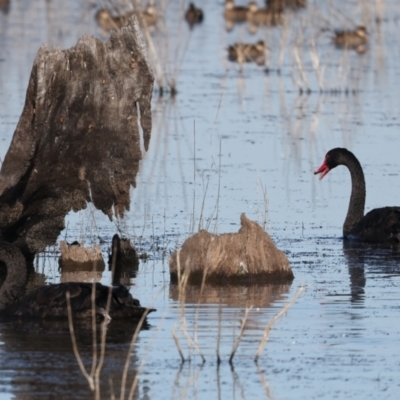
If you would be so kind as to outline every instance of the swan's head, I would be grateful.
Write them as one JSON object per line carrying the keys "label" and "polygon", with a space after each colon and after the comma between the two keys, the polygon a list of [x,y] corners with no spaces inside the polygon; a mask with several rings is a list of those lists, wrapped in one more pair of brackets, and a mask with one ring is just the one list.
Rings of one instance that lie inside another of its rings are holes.
{"label": "swan's head", "polygon": [[313,174],[321,174],[319,178],[320,179],[327,175],[329,171],[339,165],[343,165],[346,157],[349,153],[352,155],[353,154],[346,149],[344,148],[336,148],[329,151],[326,155],[322,164]]}

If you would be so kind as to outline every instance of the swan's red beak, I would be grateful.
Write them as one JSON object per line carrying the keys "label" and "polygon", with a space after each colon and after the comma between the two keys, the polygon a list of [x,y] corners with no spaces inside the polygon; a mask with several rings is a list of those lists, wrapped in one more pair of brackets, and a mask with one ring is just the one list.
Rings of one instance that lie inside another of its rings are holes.
{"label": "swan's red beak", "polygon": [[328,166],[326,164],[326,157],[322,165],[315,171],[314,170],[314,174],[321,174],[319,178],[321,180],[330,170]]}

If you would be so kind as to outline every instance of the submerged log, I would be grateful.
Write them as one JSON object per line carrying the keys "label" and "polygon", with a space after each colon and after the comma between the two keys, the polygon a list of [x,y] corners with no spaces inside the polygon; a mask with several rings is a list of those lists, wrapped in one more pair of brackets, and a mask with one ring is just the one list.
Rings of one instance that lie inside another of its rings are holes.
{"label": "submerged log", "polygon": [[75,46],[66,50],[48,49],[44,44],[39,50],[33,65],[26,96],[24,108],[0,172],[0,239],[15,244],[29,258],[55,242],[64,225],[64,217],[71,210],[76,211],[86,208],[87,202],[91,202],[111,219],[114,214],[120,217],[130,208],[130,186],[135,187],[139,163],[142,157],[138,121],[139,113],[143,134],[144,149],[148,149],[151,131],[151,101],[154,77],[148,62],[143,40],[135,16],[127,27],[113,33],[106,43],[89,36],[82,37]]}
{"label": "submerged log", "polygon": [[238,233],[231,233],[219,235],[215,235],[203,230],[187,239],[179,252],[175,251],[170,257],[169,263],[172,282],[176,282],[179,277],[186,273],[189,274],[189,282],[196,283],[202,282],[204,273],[206,276],[205,281],[221,283],[266,282],[291,282],[294,276],[286,255],[276,247],[269,235],[256,223],[249,220],[243,213],[241,219],[241,227]]}

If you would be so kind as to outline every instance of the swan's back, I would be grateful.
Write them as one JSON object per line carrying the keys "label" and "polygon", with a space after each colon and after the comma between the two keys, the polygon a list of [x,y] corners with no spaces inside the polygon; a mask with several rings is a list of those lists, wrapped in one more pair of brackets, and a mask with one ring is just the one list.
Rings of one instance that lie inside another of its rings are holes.
{"label": "swan's back", "polygon": [[400,243],[400,207],[384,207],[382,208],[374,209],[367,213],[354,227],[349,234],[349,238],[353,238],[369,242],[387,242]]}
{"label": "swan's back", "polygon": [[[71,282],[67,283],[54,284],[38,288],[29,294],[25,296],[19,301],[0,311],[0,315],[23,317],[47,318],[68,317],[67,293],[69,292],[71,309],[73,315],[77,318],[91,318],[92,314],[92,296],[93,284],[89,283],[80,283]],[[108,314],[111,318],[126,318],[138,321],[144,313],[154,311],[153,309],[148,310],[140,306],[140,302],[132,297],[127,288],[123,286],[112,287],[110,307]],[[95,294],[94,306],[96,315],[96,318],[102,319],[106,317],[107,302],[107,298],[109,294],[109,288],[97,282],[94,286]]]}
{"label": "swan's back", "polygon": [[[110,288],[99,283],[70,282],[68,283],[54,284],[38,288],[27,295],[24,295],[27,268],[25,259],[18,248],[7,242],[0,242],[0,261],[7,267],[7,276],[0,290],[0,316],[6,316],[47,318],[68,317],[68,309],[67,294],[69,294],[72,314],[78,318],[91,318],[94,308],[96,319],[112,318],[124,318],[139,321],[141,317],[155,310],[141,307],[140,302],[132,297],[127,288],[122,285]],[[109,309],[106,304],[111,289],[111,295]]]}

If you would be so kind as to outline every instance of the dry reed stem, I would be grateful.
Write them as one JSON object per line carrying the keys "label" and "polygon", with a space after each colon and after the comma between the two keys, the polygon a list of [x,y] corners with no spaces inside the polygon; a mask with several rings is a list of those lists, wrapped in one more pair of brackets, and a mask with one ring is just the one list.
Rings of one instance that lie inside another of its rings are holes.
{"label": "dry reed stem", "polygon": [[269,204],[267,194],[266,185],[264,186],[261,181],[259,177],[258,178],[258,183],[260,186],[262,191],[263,197],[264,210],[263,211],[263,220],[262,227],[265,231],[268,221],[268,214]]}
{"label": "dry reed stem", "polygon": [[173,338],[178,351],[181,358],[182,363],[184,363],[186,361],[184,357],[183,353],[180,346],[178,338],[176,336],[174,331],[171,332]]}
{"label": "dry reed stem", "polygon": [[215,118],[214,123],[214,125],[217,121],[219,113],[221,106],[223,94],[223,92],[221,92],[220,100],[218,105]]}
{"label": "dry reed stem", "polygon": [[[205,230],[209,231],[211,223],[213,219],[213,218],[215,214],[215,218],[214,233],[217,234],[218,232],[218,224],[219,206],[221,186],[221,171],[222,143],[222,139],[220,139],[219,152],[219,157],[218,178],[218,184],[217,197],[214,209],[211,214],[206,225]],[[217,165],[216,164],[214,160],[212,156],[213,164],[213,165]]]}
{"label": "dry reed stem", "polygon": [[262,385],[265,391],[265,394],[268,399],[273,400],[273,397],[270,390],[269,386],[264,374],[261,370],[257,362],[256,366],[258,374],[259,374]]}
{"label": "dry reed stem", "polygon": [[309,88],[309,87],[304,69],[303,68],[297,44],[297,42],[293,49],[293,53],[297,64],[298,69],[300,73],[300,78],[301,76],[302,81],[307,88]]}
{"label": "dry reed stem", "polygon": [[[182,66],[186,53],[188,49],[192,33],[192,31],[190,31],[185,44],[182,51],[180,60],[178,62],[175,66],[172,76],[172,78],[170,78],[168,83],[172,91],[176,91],[176,86],[177,82],[180,72],[180,67]],[[178,58],[178,50],[180,46],[180,42],[178,42],[176,46],[176,56],[175,60],[179,59]],[[179,33],[178,38],[183,37]]]}
{"label": "dry reed stem", "polygon": [[[108,294],[107,297],[106,308],[105,312],[104,321],[101,325],[101,338],[100,357],[95,372],[95,378],[96,388],[98,389],[98,393],[100,393],[100,373],[104,363],[105,353],[105,345],[106,341],[107,327],[109,320],[109,312],[111,304],[112,292],[112,286],[109,286]],[[112,281],[114,278],[115,269],[116,261],[116,254],[112,261],[112,272],[111,270]]]}
{"label": "dry reed stem", "polygon": [[90,376],[94,376],[95,371],[97,362],[97,331],[96,326],[95,303],[95,299],[96,289],[95,291],[96,284],[95,280],[93,280],[91,296],[92,318],[92,366]]}
{"label": "dry reed stem", "polygon": [[232,363],[230,366],[231,367],[230,370],[232,375],[233,383],[233,388],[238,387],[241,400],[242,399],[246,399],[243,386],[240,381],[239,375],[236,372]]}
{"label": "dry reed stem", "polygon": [[[204,211],[206,198],[210,181],[210,176],[208,176],[207,181],[207,182],[203,196],[201,208],[199,219],[198,230],[199,232],[202,228],[203,218],[203,213]],[[204,175],[203,177],[203,189],[204,187]]]}
{"label": "dry reed stem", "polygon": [[188,332],[187,324],[186,321],[186,317],[183,317],[183,319],[182,328],[181,326],[182,331],[185,335],[188,341],[189,345],[191,345],[195,348],[202,359],[203,363],[206,361],[206,360],[200,348],[197,344],[191,337]]}
{"label": "dry reed stem", "polygon": [[193,120],[193,147],[194,151],[193,164],[193,205],[192,218],[193,218],[190,229],[190,232],[194,233],[195,218],[195,214],[196,194],[196,131],[195,120]]}
{"label": "dry reed stem", "polygon": [[[154,341],[155,337],[154,333],[151,342],[149,343],[147,353],[142,358],[141,362],[134,379],[128,396],[128,400],[132,400],[139,380],[139,378],[143,370],[145,363],[150,352],[151,346],[151,345]],[[163,323],[167,314],[168,310],[165,310],[162,317],[160,321],[160,323]],[[163,286],[156,295],[155,298],[165,290],[166,285],[163,285]],[[157,328],[156,333],[159,332]],[[160,324],[157,326],[159,327]]]}
{"label": "dry reed stem", "polygon": [[219,351],[221,336],[221,330],[222,326],[221,325],[222,309],[221,300],[219,304],[218,317],[218,326],[217,345],[216,349],[217,359],[217,364],[218,368],[221,363],[220,351]]}
{"label": "dry reed stem", "polygon": [[198,318],[199,314],[200,304],[202,297],[206,279],[207,274],[207,270],[205,270],[203,274],[203,276],[200,291],[196,309],[195,317],[194,332],[194,340],[197,344],[197,336]]}
{"label": "dry reed stem", "polygon": [[215,224],[214,233],[218,234],[218,230],[217,228],[218,224],[219,210],[220,194],[221,190],[221,169],[222,149],[222,139],[220,139],[219,148],[219,159],[218,178],[218,187],[216,205],[216,220]]}
{"label": "dry reed stem", "polygon": [[282,32],[281,37],[279,42],[279,46],[278,65],[278,70],[282,69],[282,67],[284,59],[286,42],[288,37],[289,29],[289,23],[285,20],[284,25],[282,30],[280,31]]}
{"label": "dry reed stem", "polygon": [[70,301],[70,293],[68,290],[66,293],[67,306],[68,318],[69,327],[72,343],[74,354],[76,358],[81,371],[84,376],[87,380],[89,384],[91,390],[94,391],[95,389],[94,381],[92,376],[88,374],[83,363],[78,350],[76,340],[73,323],[72,316],[71,306]]}
{"label": "dry reed stem", "polygon": [[312,62],[314,68],[316,73],[318,84],[321,91],[323,90],[323,80],[324,68],[323,66],[320,70],[320,61],[317,53],[316,46],[314,38],[311,38],[311,44],[310,55]]}
{"label": "dry reed stem", "polygon": [[[177,268],[178,282],[179,302],[181,299],[181,280],[182,282],[181,275],[181,270],[180,259],[179,255],[180,253],[178,249],[177,254]],[[171,333],[181,358],[183,364],[185,361],[185,359],[179,343],[179,341],[176,335],[175,334],[176,326],[176,322],[173,329]]]}
{"label": "dry reed stem", "polygon": [[116,400],[116,395],[115,397],[113,382],[112,378],[109,378],[110,394],[111,400]]}
{"label": "dry reed stem", "polygon": [[[128,371],[130,362],[131,354],[133,350],[133,347],[136,342],[138,335],[145,320],[148,314],[148,310],[153,306],[154,302],[157,298],[165,289],[165,285],[163,285],[153,298],[151,305],[146,310],[143,314],[136,328],[129,347],[128,353],[124,367],[123,378],[121,384],[121,394],[120,399],[123,400],[125,396],[125,389]],[[143,357],[132,384],[128,397],[128,399],[132,399],[134,393],[137,386],[139,377],[143,369],[148,354],[144,357]],[[165,318],[167,310],[165,311],[161,320],[162,323]]]}
{"label": "dry reed stem", "polygon": [[[81,358],[77,347],[72,318],[72,312],[70,302],[70,295],[69,290],[66,294],[67,300],[67,306],[69,326],[74,353],[80,368],[83,374],[88,381],[91,390],[95,392],[95,399],[100,399],[100,373],[104,363],[105,351],[105,345],[109,311],[111,302],[112,286],[109,287],[105,313],[105,321],[102,323],[100,349],[100,356],[97,363],[97,340],[96,317],[95,297],[96,293],[96,282],[93,282],[91,296],[92,310],[92,365],[90,374],[87,373]],[[115,269],[115,256],[112,265],[112,277]]]}
{"label": "dry reed stem", "polygon": [[[178,285],[179,296],[178,296],[181,308],[181,324],[180,328],[186,337],[189,345],[196,349],[198,353],[202,359],[203,363],[206,361],[204,356],[200,348],[197,344],[191,337],[188,332],[187,324],[185,314],[185,296],[186,288],[190,273],[187,267],[184,271],[183,275],[181,275],[181,267],[180,263],[179,250],[177,254]],[[183,354],[180,347],[178,339],[175,334],[176,326],[176,322],[173,329],[172,335],[176,344],[181,357],[184,360]]]}
{"label": "dry reed stem", "polygon": [[285,304],[279,313],[274,317],[273,317],[267,325],[264,331],[263,337],[260,342],[255,358],[255,362],[257,363],[260,355],[269,337],[269,333],[272,327],[281,316],[285,314],[288,310],[306,290],[306,286],[302,286],[304,287],[301,287],[293,298],[289,303]]}
{"label": "dry reed stem", "polygon": [[229,361],[229,362],[231,365],[236,351],[238,347],[242,337],[244,330],[245,325],[247,321],[248,315],[253,306],[248,307],[250,308],[246,308],[245,315],[242,321],[242,322],[238,337],[237,338],[233,345],[230,356]]}
{"label": "dry reed stem", "polygon": [[[148,314],[149,310],[149,308],[147,308],[145,312],[142,315],[135,330],[134,334],[130,343],[129,349],[128,350],[128,354],[125,362],[123,374],[121,385],[121,389],[120,400],[124,400],[125,396],[125,389],[128,371],[133,347],[136,341],[141,328]],[[135,385],[133,388],[133,392],[136,387],[138,379],[139,374],[137,373],[134,380]],[[160,290],[164,289],[164,287],[161,289]]]}

